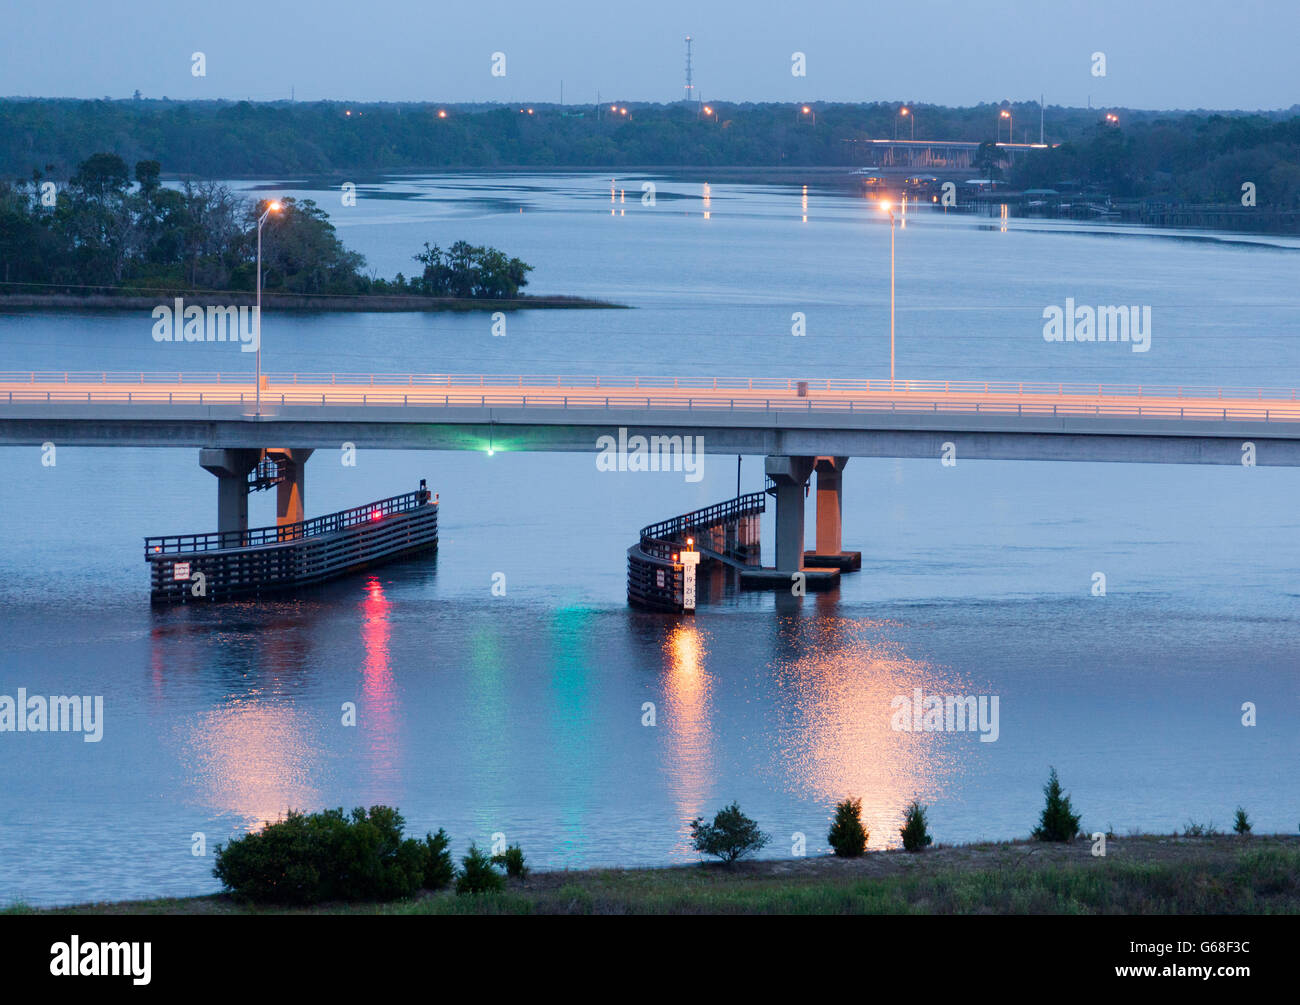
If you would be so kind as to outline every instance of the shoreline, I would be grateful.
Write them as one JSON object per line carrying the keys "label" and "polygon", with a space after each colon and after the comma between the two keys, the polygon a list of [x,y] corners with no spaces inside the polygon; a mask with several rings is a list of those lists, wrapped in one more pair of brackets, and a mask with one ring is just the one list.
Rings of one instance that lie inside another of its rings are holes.
{"label": "shoreline", "polygon": [[[313,312],[380,312],[509,311],[525,309],[632,309],[627,305],[566,295],[529,295],[500,300],[391,295],[301,294],[264,293],[261,299],[266,309]],[[168,305],[178,297],[205,303],[220,296],[223,306],[252,307],[257,303],[255,293],[228,291],[191,291],[160,290],[148,295],[137,293],[54,294],[0,293],[0,313],[12,310],[151,310],[161,304]]]}
{"label": "shoreline", "polygon": [[745,914],[757,913],[978,914],[1300,914],[1300,835],[1193,836],[1175,835],[1109,836],[1105,856],[1095,856],[1091,839],[1060,844],[1030,840],[935,846],[917,855],[893,848],[850,859],[831,856],[743,861],[730,868],[710,863],[642,868],[539,871],[509,882],[501,894],[458,896],[448,889],[401,901],[324,904],[301,908],[243,904],[227,893],[37,908],[19,903],[0,908],[0,914],[92,915],[393,914]]}

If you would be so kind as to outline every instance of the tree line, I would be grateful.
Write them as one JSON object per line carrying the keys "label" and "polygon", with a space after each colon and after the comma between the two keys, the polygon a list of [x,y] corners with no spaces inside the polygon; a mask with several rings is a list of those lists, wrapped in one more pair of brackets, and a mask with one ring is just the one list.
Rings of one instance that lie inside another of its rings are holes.
{"label": "tree line", "polygon": [[[865,141],[880,137],[980,141],[1038,141],[1041,112],[1037,102],[988,103],[958,108],[897,102],[786,104],[773,103],[548,105],[438,105],[429,103],[379,104],[133,100],[8,99],[0,102],[0,175],[25,177],[35,166],[62,178],[93,152],[112,148],[129,161],[159,161],[183,177],[317,176],[454,167],[850,167],[864,162]],[[1050,152],[1022,160],[1011,180],[1029,187],[1049,187],[1066,179],[1124,196],[1211,202],[1236,202],[1242,180],[1256,183],[1260,206],[1294,210],[1300,203],[1300,107],[1270,114],[1118,111],[1119,125],[1107,122],[1103,110],[1053,106],[1041,111]]]}
{"label": "tree line", "polygon": [[[186,180],[173,187],[164,185],[158,160],[139,160],[132,173],[120,155],[100,152],[83,160],[64,182],[35,169],[27,179],[0,183],[0,292],[83,292],[88,286],[128,292],[211,290],[248,291],[255,289],[257,221],[269,204],[241,196],[219,182]],[[388,279],[366,274],[365,257],[344,247],[326,213],[311,199],[285,198],[267,219],[263,231],[263,289],[295,294],[387,294],[466,298],[507,299],[517,296],[533,267],[496,249],[456,242],[446,251],[429,243],[413,258],[425,268],[414,276]]]}

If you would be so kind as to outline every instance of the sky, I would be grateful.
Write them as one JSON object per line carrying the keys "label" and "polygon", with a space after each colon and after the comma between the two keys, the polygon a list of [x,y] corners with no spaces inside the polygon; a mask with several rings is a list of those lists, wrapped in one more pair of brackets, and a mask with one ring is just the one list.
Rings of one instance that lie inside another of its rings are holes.
{"label": "sky", "polygon": [[[912,5],[806,0],[658,0],[654,3],[572,0],[443,3],[439,0],[316,0],[304,4],[265,0],[44,0],[40,3],[8,3],[0,16],[0,96],[144,97],[377,101],[560,101],[585,104],[598,100],[672,101],[684,96],[685,35],[693,35],[696,96],[709,101],[903,101],[957,105],[1045,98],[1047,104],[1162,109],[1278,109],[1300,103],[1300,0],[1003,0],[926,0]],[[803,53],[807,75],[793,75],[794,53]],[[1094,53],[1105,53],[1105,76],[1095,74]],[[195,52],[204,54],[205,75],[193,74]]]}

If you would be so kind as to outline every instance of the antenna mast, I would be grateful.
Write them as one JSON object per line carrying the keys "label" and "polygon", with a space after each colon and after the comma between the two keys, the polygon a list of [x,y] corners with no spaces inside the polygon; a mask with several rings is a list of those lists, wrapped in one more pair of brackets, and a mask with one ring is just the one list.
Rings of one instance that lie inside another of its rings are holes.
{"label": "antenna mast", "polygon": [[692,46],[693,40],[691,35],[685,36],[686,51],[685,74],[685,99],[688,103],[693,100],[694,96],[692,57]]}

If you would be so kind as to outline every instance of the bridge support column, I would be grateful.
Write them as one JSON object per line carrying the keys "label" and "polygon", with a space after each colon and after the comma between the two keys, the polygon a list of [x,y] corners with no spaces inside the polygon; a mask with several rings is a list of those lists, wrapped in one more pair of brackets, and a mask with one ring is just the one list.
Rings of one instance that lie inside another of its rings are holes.
{"label": "bridge support column", "polygon": [[831,567],[843,569],[860,569],[861,559],[860,552],[844,552],[842,546],[842,471],[849,457],[818,457],[815,462],[816,480],[816,550],[804,554],[805,565],[816,567]]}
{"label": "bridge support column", "polygon": [[776,522],[775,569],[781,573],[792,573],[803,569],[804,541],[804,514],[805,486],[813,468],[815,458],[794,456],[768,456],[765,461],[765,472],[776,484]]}
{"label": "bridge support column", "polygon": [[248,530],[248,473],[258,464],[262,451],[254,449],[222,449],[202,448],[200,452],[200,465],[218,478],[218,531],[224,533],[242,533]]}
{"label": "bridge support column", "polygon": [[276,487],[277,493],[277,517],[276,522],[278,527],[305,521],[305,465],[314,450],[301,448],[268,450],[278,456],[283,479]]}

